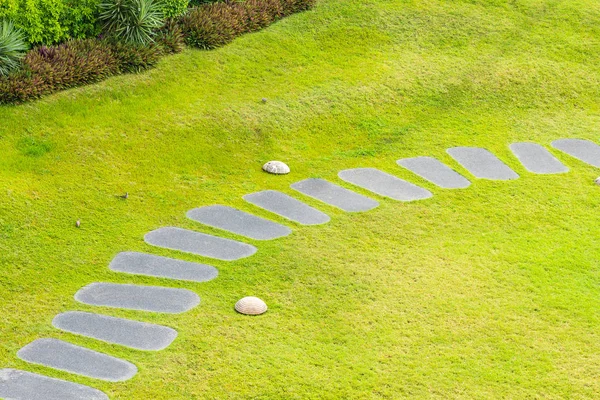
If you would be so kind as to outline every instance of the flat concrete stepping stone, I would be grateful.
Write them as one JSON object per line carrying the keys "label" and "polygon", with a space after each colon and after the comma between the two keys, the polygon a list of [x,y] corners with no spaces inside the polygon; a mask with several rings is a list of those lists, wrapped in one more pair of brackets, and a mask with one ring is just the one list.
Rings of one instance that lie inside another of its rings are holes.
{"label": "flat concrete stepping stone", "polygon": [[211,280],[218,276],[218,270],[213,266],[180,260],[137,252],[120,252],[112,261],[109,266],[111,270],[119,272],[172,279],[193,281],[198,282],[203,282]]}
{"label": "flat concrete stepping stone", "polygon": [[270,240],[286,236],[292,233],[290,228],[272,221],[262,218],[256,216],[231,207],[219,205],[198,208],[191,210],[186,214],[188,218],[206,225],[221,229],[256,240]]}
{"label": "flat concrete stepping stone", "polygon": [[99,283],[92,283],[79,290],[75,295],[75,300],[85,304],[145,311],[178,314],[189,310],[200,304],[200,299],[196,293],[186,289],[182,289],[152,286],[143,286],[127,284]]}
{"label": "flat concrete stepping stone", "polygon": [[0,397],[9,400],[109,400],[108,396],[99,390],[86,386],[37,374],[19,370],[11,369],[2,369],[0,372]]}
{"label": "flat concrete stepping stone", "polygon": [[258,250],[254,246],[244,243],[175,227],[164,227],[153,231],[145,235],[144,239],[149,244],[160,247],[187,252],[207,257],[228,261],[236,260],[253,255]]}
{"label": "flat concrete stepping stone", "polygon": [[373,168],[358,168],[356,169],[350,169],[339,172],[338,176],[342,179],[348,182],[378,194],[384,196],[401,201],[411,201],[429,198],[433,196],[432,192],[406,181],[384,172]]}
{"label": "flat concrete stepping stone", "polygon": [[407,158],[398,160],[397,163],[401,166],[442,188],[451,189],[465,188],[470,186],[471,182],[455,171],[435,158],[431,157],[416,157],[414,158]]}
{"label": "flat concrete stepping stone", "polygon": [[453,147],[446,151],[461,165],[477,178],[496,180],[507,180],[520,178],[520,176],[488,150],[482,148],[468,147]]}
{"label": "flat concrete stepping stone", "polygon": [[45,338],[35,340],[18,351],[17,356],[21,359],[31,363],[43,365],[52,368],[84,376],[113,382],[124,381],[132,378],[137,372],[137,367],[130,362],[56,339]]}
{"label": "flat concrete stepping stone", "polygon": [[514,143],[509,146],[511,150],[528,171],[538,174],[551,174],[568,172],[570,170],[557,159],[545,148],[539,144],[523,142],[524,143]]}
{"label": "flat concrete stepping stone", "polygon": [[570,155],[590,165],[600,168],[600,146],[593,142],[581,139],[560,139],[550,143],[553,147]]}
{"label": "flat concrete stepping stone", "polygon": [[272,190],[266,190],[260,192],[249,194],[243,197],[243,199],[257,206],[279,215],[290,220],[297,222],[304,225],[316,225],[326,223],[330,221],[330,217],[326,214],[288,195],[278,191]]}
{"label": "flat concrete stepping stone", "polygon": [[292,188],[306,195],[348,212],[354,212],[367,211],[377,207],[379,204],[377,201],[334,184],[326,180],[310,178],[305,180],[297,182],[291,185]]}
{"label": "flat concrete stepping stone", "polygon": [[169,327],[125,319],[84,312],[74,311],[59,314],[52,321],[53,326],[64,331],[92,338],[111,343],[125,346],[140,350],[145,350],[156,351],[161,350],[169,346],[177,336],[177,331]]}

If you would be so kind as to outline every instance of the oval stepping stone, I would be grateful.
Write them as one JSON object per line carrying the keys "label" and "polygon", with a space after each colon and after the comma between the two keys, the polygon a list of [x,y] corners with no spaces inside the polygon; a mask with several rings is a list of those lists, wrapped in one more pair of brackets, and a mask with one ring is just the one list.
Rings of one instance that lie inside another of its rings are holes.
{"label": "oval stepping stone", "polygon": [[511,150],[528,171],[538,174],[551,174],[568,172],[570,170],[551,154],[547,149],[540,145],[535,143],[527,143],[514,143],[509,146]]}
{"label": "oval stepping stone", "polygon": [[155,312],[171,313],[175,314],[185,312],[197,306],[200,302],[198,295],[190,290],[152,286],[144,286],[125,284],[99,283],[92,283],[79,290],[75,295],[75,299],[82,303],[92,305]]}
{"label": "oval stepping stone", "polygon": [[468,147],[453,147],[446,151],[461,165],[477,178],[496,180],[507,180],[520,178],[516,173],[493,154],[487,150],[482,148]]}
{"label": "oval stepping stone", "polygon": [[292,188],[306,195],[348,212],[354,212],[367,211],[377,207],[380,204],[375,200],[339,186],[325,180],[312,178],[297,182],[291,185]]}
{"label": "oval stepping stone", "polygon": [[577,139],[558,139],[560,140],[553,141],[551,145],[555,148],[568,154],[590,165],[600,168],[600,146],[593,142],[587,140]]}
{"label": "oval stepping stone", "polygon": [[12,369],[2,369],[0,372],[0,398],[15,400],[109,400],[108,396],[102,392],[87,386],[24,371]]}
{"label": "oval stepping stone", "polygon": [[272,190],[266,190],[260,192],[249,194],[243,197],[243,199],[257,206],[279,215],[290,220],[297,222],[303,225],[314,225],[326,223],[330,221],[330,217],[326,214],[288,195],[278,191]]}
{"label": "oval stepping stone", "polygon": [[231,207],[219,205],[198,208],[191,210],[186,214],[188,218],[206,225],[221,229],[256,240],[270,240],[286,236],[292,233],[290,228],[272,221],[267,220]]}
{"label": "oval stepping stone", "polygon": [[217,269],[213,266],[185,261],[143,253],[133,252],[120,252],[112,261],[109,266],[111,270],[119,272],[157,277],[180,280],[185,280],[199,282],[204,282],[214,279],[218,274]]}
{"label": "oval stepping stone", "polygon": [[384,196],[401,201],[411,201],[429,198],[433,196],[431,192],[425,189],[391,175],[382,171],[372,168],[359,168],[355,169],[350,169],[339,172],[339,177],[346,181],[378,194]]}
{"label": "oval stepping stone", "polygon": [[416,157],[414,158],[407,158],[398,160],[397,163],[401,166],[442,188],[450,189],[465,188],[470,186],[471,182],[455,171],[435,158],[431,157]]}
{"label": "oval stepping stone", "polygon": [[113,382],[124,381],[132,378],[137,372],[137,367],[132,363],[111,356],[55,339],[44,338],[36,340],[27,345],[17,352],[17,356],[21,359],[28,362],[84,376]]}
{"label": "oval stepping stone", "polygon": [[142,322],[96,314],[83,312],[74,311],[60,314],[55,317],[52,322],[53,326],[64,331],[92,338],[141,350],[149,350],[156,351],[161,350],[169,346],[177,336],[177,331],[168,327]]}
{"label": "oval stepping stone", "polygon": [[149,244],[160,247],[187,252],[212,258],[228,261],[236,260],[253,255],[258,250],[254,246],[244,243],[175,227],[164,227],[153,231],[145,235],[144,239]]}

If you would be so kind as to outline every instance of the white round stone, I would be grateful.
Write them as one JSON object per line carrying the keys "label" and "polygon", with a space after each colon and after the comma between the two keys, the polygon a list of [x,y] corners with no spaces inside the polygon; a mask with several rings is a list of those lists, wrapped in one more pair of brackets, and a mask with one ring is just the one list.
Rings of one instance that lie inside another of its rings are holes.
{"label": "white round stone", "polygon": [[595,179],[595,183],[600,186],[600,177],[599,177]]}
{"label": "white round stone", "polygon": [[290,172],[290,168],[284,163],[280,161],[270,161],[263,165],[263,170],[269,173],[274,174],[287,174]]}
{"label": "white round stone", "polygon": [[249,296],[241,299],[235,304],[235,310],[241,314],[250,315],[259,315],[265,313],[267,310],[267,306],[265,302],[260,299],[256,297]]}

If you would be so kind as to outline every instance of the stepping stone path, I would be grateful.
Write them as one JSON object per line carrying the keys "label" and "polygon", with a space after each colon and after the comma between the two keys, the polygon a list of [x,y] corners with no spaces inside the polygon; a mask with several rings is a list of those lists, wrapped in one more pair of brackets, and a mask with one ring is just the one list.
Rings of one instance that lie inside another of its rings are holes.
{"label": "stepping stone path", "polygon": [[271,240],[289,235],[292,231],[288,227],[227,206],[216,205],[193,209],[187,213],[187,217],[197,222],[257,240]]}
{"label": "stepping stone path", "polygon": [[303,225],[316,225],[326,223],[330,221],[330,217],[326,214],[296,199],[281,192],[273,190],[267,190],[243,196],[243,199],[257,206],[279,215],[290,220],[297,222]]}
{"label": "stepping stone path", "polygon": [[[56,328],[75,334],[139,350],[161,350],[170,345],[177,336],[177,332],[170,327],[86,312],[71,311],[57,315],[52,322]],[[25,361],[93,378],[116,382],[129,379],[137,373],[137,367],[130,362],[59,340],[46,338],[36,340],[20,350],[17,355]],[[93,283],[79,290],[75,295],[76,300],[85,304],[161,313],[181,313],[198,305],[200,300],[196,293],[188,290],[164,287],[106,283]],[[15,400],[108,400],[105,394],[93,388],[20,370],[0,369],[0,397]],[[245,243],[175,227],[163,227],[149,233],[144,237],[147,244],[227,261],[236,260],[253,255],[257,251],[256,247]],[[121,252],[110,263],[110,269],[115,272],[187,281],[204,282],[215,278],[219,273],[213,266],[137,252]],[[227,206],[210,206],[191,210],[187,216],[201,223],[258,240],[273,239],[291,234],[289,227]],[[402,201],[420,200],[433,196],[428,190],[374,168],[358,168],[339,172],[341,179],[383,196]],[[328,215],[286,194],[271,189],[243,196],[246,201],[271,212],[304,225],[324,224],[330,220]],[[291,185],[296,191],[348,212],[369,211],[380,204],[375,200],[322,179],[306,179]],[[446,150],[454,159],[477,178],[504,180],[515,179],[520,176],[485,148],[456,147]],[[396,163],[442,188],[454,189],[468,187],[472,182],[431,156],[399,159]],[[532,173],[545,174],[567,172],[567,168],[542,146],[534,143],[513,143],[510,148],[526,169]],[[590,141],[577,139],[561,139],[553,142],[553,147],[596,167],[600,167],[600,146]],[[266,310],[266,305],[257,311]]]}
{"label": "stepping stone path", "polygon": [[351,169],[342,171],[338,174],[340,178],[348,182],[383,196],[391,198],[395,200],[404,201],[411,201],[424,199],[432,197],[432,193],[425,189],[391,175],[379,170],[372,168],[360,168],[356,169]]}
{"label": "stepping stone path", "polygon": [[156,351],[161,350],[169,346],[177,336],[177,331],[168,327],[120,318],[84,312],[73,311],[60,314],[53,319],[52,325],[61,330],[111,343],[125,346],[140,350],[147,350]]}
{"label": "stepping stone path", "polygon": [[553,147],[574,157],[590,165],[600,168],[600,148],[597,144],[587,140],[577,139],[560,139],[551,143]]}
{"label": "stepping stone path", "polygon": [[92,283],[79,290],[76,294],[75,299],[82,303],[90,305],[120,308],[153,312],[178,314],[189,310],[200,304],[200,299],[197,294],[189,290],[163,287],[149,286],[144,286],[125,284],[101,283]]}
{"label": "stepping stone path", "polygon": [[398,165],[403,167],[442,188],[450,189],[465,188],[470,186],[471,182],[458,173],[436,159],[432,157],[416,157],[414,158],[406,158],[397,161]]}
{"label": "stepping stone path", "polygon": [[127,380],[133,377],[137,372],[137,367],[126,361],[56,339],[38,339],[19,350],[17,356],[21,359],[28,362],[42,365],[56,369],[92,378],[115,382]]}
{"label": "stepping stone path", "polygon": [[539,174],[551,174],[568,172],[569,169],[551,154],[547,149],[540,145],[535,143],[514,143],[509,146],[511,150],[528,171]]}
{"label": "stepping stone path", "polygon": [[493,154],[487,150],[482,148],[466,147],[455,147],[447,150],[448,153],[460,164],[477,178],[496,180],[505,180],[516,179],[520,176],[517,174]]}
{"label": "stepping stone path", "polygon": [[153,231],[145,235],[145,241],[149,244],[160,247],[192,253],[203,256],[228,261],[233,261],[253,255],[257,250],[254,246],[232,240],[174,227],[165,227]]}
{"label": "stepping stone path", "polygon": [[190,262],[148,254],[135,252],[122,252],[117,255],[110,264],[109,267],[112,271],[157,277],[179,280],[185,280],[197,282],[203,282],[211,280],[217,277],[218,271],[215,267],[208,265]]}
{"label": "stepping stone path", "polygon": [[0,398],[15,400],[109,400],[108,396],[100,391],[83,385],[44,376],[24,371],[12,369],[2,369],[0,372]]}
{"label": "stepping stone path", "polygon": [[353,212],[368,211],[379,206],[378,202],[365,196],[359,194],[334,184],[322,179],[313,179],[311,178],[292,184],[292,188],[306,195],[314,198],[328,204],[339,208],[347,212]]}

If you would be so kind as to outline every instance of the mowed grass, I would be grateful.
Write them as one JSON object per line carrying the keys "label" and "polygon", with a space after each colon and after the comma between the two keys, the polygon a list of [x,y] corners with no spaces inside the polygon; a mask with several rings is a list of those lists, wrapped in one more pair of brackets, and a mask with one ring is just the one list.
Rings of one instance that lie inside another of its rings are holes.
{"label": "mowed grass", "polygon": [[[444,1],[322,0],[313,11],[292,17],[213,52],[188,51],[163,60],[158,68],[145,74],[113,78],[101,84],[64,92],[31,104],[0,108],[0,366],[28,370],[97,387],[116,399],[188,399],[597,398],[600,391],[600,188],[592,183],[600,171],[554,151],[571,169],[570,173],[546,177],[527,173],[507,149],[512,141],[534,141],[545,145],[564,136],[600,141],[600,2],[589,0]],[[289,237],[264,243],[245,240],[260,248],[255,256],[236,262],[222,262],[152,247],[143,242],[143,234],[161,226],[178,226],[232,238],[238,237],[188,221],[184,212],[196,206],[224,203],[288,224],[295,230]],[[349,214],[294,193],[289,184],[307,177],[322,177],[349,187],[335,176],[340,169],[374,166],[432,190],[434,198],[406,204],[378,197],[380,207],[367,213]],[[53,316],[68,309],[90,311],[168,325],[180,331],[174,344],[162,352],[140,352],[58,331],[50,326]],[[107,383],[21,362],[15,355],[19,348],[40,337],[59,338],[134,362],[140,373],[128,382]],[[170,286],[193,290],[203,298],[199,307],[178,316],[84,306],[74,301],[74,292],[94,281]],[[119,251],[141,251],[215,265],[221,274],[215,281],[200,284],[110,273],[108,264]],[[301,227],[243,202],[241,196],[265,188],[287,192],[328,213],[333,221],[323,226]],[[476,180],[449,158],[444,149],[457,145],[483,146],[495,152],[522,176],[509,182]],[[436,156],[473,180],[471,188],[453,191],[439,189],[395,165],[396,159],[420,155]],[[246,294],[262,297],[270,307],[268,314],[252,318],[235,314],[233,304]],[[273,158],[289,162],[293,174],[277,177],[262,173],[259,166]],[[116,197],[129,191],[128,201]]]}

